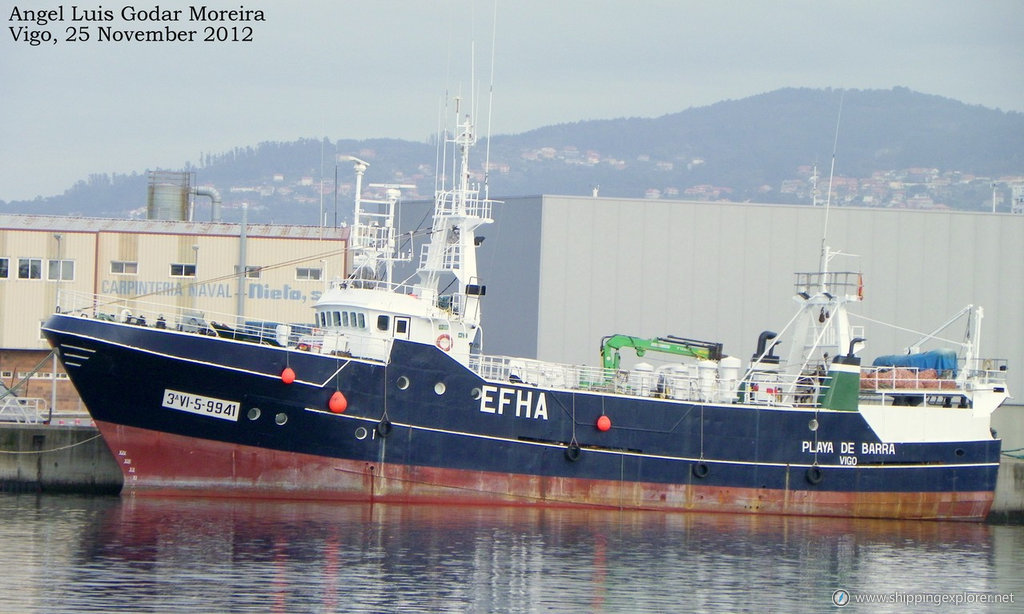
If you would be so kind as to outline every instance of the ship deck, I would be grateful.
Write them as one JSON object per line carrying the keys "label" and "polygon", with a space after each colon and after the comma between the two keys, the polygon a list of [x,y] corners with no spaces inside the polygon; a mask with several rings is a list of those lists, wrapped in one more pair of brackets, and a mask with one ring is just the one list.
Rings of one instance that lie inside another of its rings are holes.
{"label": "ship deck", "polygon": [[[631,369],[613,369],[524,358],[471,353],[465,366],[486,381],[527,385],[586,393],[620,395],[655,399],[802,409],[819,407],[819,400],[830,384],[823,368],[795,373],[787,371],[785,365],[739,370],[734,374],[692,362],[665,363],[656,368],[636,366]],[[160,296],[128,299],[81,293],[63,292],[60,313],[93,318],[120,325],[150,327],[179,333],[219,337],[230,340],[278,347],[284,351],[318,351],[316,345],[307,342],[324,332],[307,323],[285,323],[239,318],[233,315],[199,311],[159,301]],[[881,405],[933,405],[967,408],[970,396],[968,382],[1005,386],[1006,370],[1005,360],[979,359],[971,365],[960,365],[961,377],[928,369],[885,367],[860,367],[860,401]],[[370,362],[386,362],[380,357],[351,357]]]}

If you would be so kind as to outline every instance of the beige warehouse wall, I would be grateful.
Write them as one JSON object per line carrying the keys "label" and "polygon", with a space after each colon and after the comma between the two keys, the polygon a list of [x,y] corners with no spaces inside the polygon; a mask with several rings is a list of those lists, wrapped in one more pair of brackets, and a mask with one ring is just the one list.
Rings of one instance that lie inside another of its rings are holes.
{"label": "beige warehouse wall", "polygon": [[[40,335],[39,326],[56,307],[58,288],[87,292],[91,290],[95,251],[94,234],[44,230],[0,230],[0,258],[7,258],[9,264],[8,275],[0,280],[0,348],[43,348],[47,345]],[[63,260],[74,262],[74,279],[58,281],[50,280],[48,268],[50,260]],[[18,275],[19,260],[24,258],[36,259],[40,261],[41,277],[36,279],[21,279]]]}
{"label": "beige warehouse wall", "polygon": [[[137,303],[127,300],[145,294],[140,300],[156,302],[173,312],[175,307],[190,307],[209,313],[235,314],[238,304],[238,284],[235,271],[239,261],[239,238],[236,234],[211,232],[212,225],[146,221],[138,222],[7,216],[7,226],[0,229],[0,258],[9,258],[9,277],[0,279],[0,348],[29,350],[47,348],[38,327],[56,308],[58,290],[99,295],[111,304],[106,312],[114,313]],[[312,306],[330,279],[344,274],[344,231],[329,229],[323,232],[297,227],[268,227],[247,237],[247,265],[261,267],[256,278],[246,279],[244,307],[246,319],[299,323],[312,323]],[[48,280],[48,261],[59,259],[74,261],[74,280],[58,281]],[[18,258],[39,258],[42,270],[41,279],[18,279]],[[171,276],[171,264],[197,265],[196,277]],[[135,273],[113,273],[111,262],[137,262]],[[300,279],[295,272],[298,267],[321,269],[321,279]],[[82,231],[61,229],[60,225],[88,228]],[[164,228],[174,228],[178,232],[157,232]]]}
{"label": "beige warehouse wall", "polygon": [[[145,295],[143,300],[222,314],[233,314],[237,310],[239,286],[235,272],[239,262],[239,238],[230,236],[162,235],[156,234],[137,237],[145,246],[137,251],[120,236],[106,233],[100,243],[98,293],[113,300]],[[342,242],[282,238],[248,237],[245,258],[248,266],[260,268],[255,277],[245,279],[243,307],[246,318],[288,322],[312,322],[312,305],[323,290],[325,280],[342,273]],[[138,273],[134,275],[114,274],[110,268],[111,261],[129,261],[134,253],[137,257]],[[194,265],[196,277],[172,276],[171,264]],[[298,267],[323,269],[321,279],[299,279],[295,273]]]}

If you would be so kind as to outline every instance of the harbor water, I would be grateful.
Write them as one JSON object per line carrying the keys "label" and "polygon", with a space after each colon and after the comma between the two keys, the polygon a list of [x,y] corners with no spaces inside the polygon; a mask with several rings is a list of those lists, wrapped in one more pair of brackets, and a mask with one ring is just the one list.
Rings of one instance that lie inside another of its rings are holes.
{"label": "harbor water", "polygon": [[967,523],[830,519],[717,514],[709,515],[523,508],[416,506],[208,499],[200,500],[64,495],[1,494],[0,556],[3,572],[0,612],[78,612],[721,612],[920,611],[1015,612],[1024,604],[1024,527]]}

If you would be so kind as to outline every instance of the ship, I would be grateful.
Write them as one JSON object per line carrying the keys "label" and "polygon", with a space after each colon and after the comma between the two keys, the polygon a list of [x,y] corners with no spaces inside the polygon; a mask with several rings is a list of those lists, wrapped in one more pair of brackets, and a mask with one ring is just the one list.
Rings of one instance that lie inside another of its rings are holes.
{"label": "ship", "polygon": [[[990,427],[991,413],[1008,398],[1005,361],[978,356],[982,308],[969,304],[955,321],[967,320],[963,340],[931,351],[916,351],[939,337],[932,333],[910,347],[862,365],[866,331],[851,323],[850,310],[865,298],[861,273],[830,269],[837,253],[823,243],[816,271],[797,273],[792,293],[796,314],[779,332],[764,330],[747,362],[725,353],[721,343],[672,334],[653,337],[611,333],[599,342],[600,366],[483,354],[481,321],[487,291],[477,268],[478,229],[491,222],[496,201],[471,178],[469,157],[477,138],[470,116],[456,114],[455,129],[442,140],[452,153],[452,176],[437,187],[431,218],[415,251],[395,227],[402,186],[383,184],[383,198],[364,198],[360,184],[366,165],[358,162],[348,274],[328,282],[307,323],[258,322],[188,309],[164,318],[167,305],[63,292],[59,307],[42,328],[124,473],[124,494],[553,507],[977,521],[985,518],[993,501],[1002,444]],[[641,361],[624,368],[622,355],[663,358],[659,367]],[[402,266],[416,272],[395,282]]]}

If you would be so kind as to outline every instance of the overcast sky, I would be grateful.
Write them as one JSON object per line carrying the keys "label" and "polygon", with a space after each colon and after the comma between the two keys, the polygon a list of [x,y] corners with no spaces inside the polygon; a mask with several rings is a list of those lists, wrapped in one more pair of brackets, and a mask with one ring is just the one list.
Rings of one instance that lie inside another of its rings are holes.
{"label": "overcast sky", "polygon": [[[445,91],[471,93],[470,47],[475,44],[476,88],[485,103],[494,56],[492,134],[509,134],[555,123],[632,116],[653,117],[788,87],[887,89],[898,86],[1006,111],[1024,111],[1024,2],[1017,0],[748,1],[630,0],[497,0],[496,35],[492,36],[495,0],[259,0],[207,3],[214,8],[263,8],[267,21],[217,25],[252,26],[252,43],[202,43],[204,23],[188,22],[188,2],[64,2],[64,21],[40,26],[11,19],[15,10],[59,7],[60,1],[0,0],[4,27],[0,37],[0,201],[58,194],[89,174],[182,168],[186,162],[199,163],[201,155],[272,140],[288,141],[304,137],[352,138],[387,137],[423,140],[436,132]],[[194,43],[98,42],[100,25],[117,30],[197,30]],[[123,7],[148,8],[184,8],[180,22],[125,22],[120,17]],[[71,22],[71,7],[112,9],[116,19],[106,22]],[[16,39],[12,29],[48,30],[57,42],[34,46]],[[69,27],[87,26],[89,42],[66,42]],[[481,132],[486,128],[486,112],[479,113]]]}

